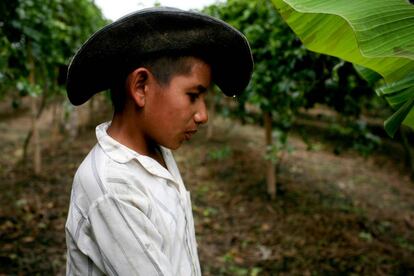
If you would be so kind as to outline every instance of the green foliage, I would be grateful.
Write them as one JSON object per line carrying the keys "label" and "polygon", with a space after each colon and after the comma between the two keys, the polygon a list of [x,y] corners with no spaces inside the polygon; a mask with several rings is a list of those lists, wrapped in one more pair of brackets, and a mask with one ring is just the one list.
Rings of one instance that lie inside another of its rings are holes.
{"label": "green foliage", "polygon": [[282,130],[288,130],[291,126],[294,116],[300,107],[311,107],[316,103],[326,104],[346,115],[358,116],[362,107],[360,103],[363,97],[369,98],[373,91],[359,76],[351,64],[332,57],[316,54],[306,50],[296,36],[284,22],[270,1],[262,0],[258,1],[236,0],[230,0],[225,3],[213,5],[206,8],[205,12],[223,19],[243,32],[250,42],[255,62],[255,66],[252,81],[247,90],[239,99],[239,104],[243,106],[239,108],[239,116],[245,116],[245,103],[256,105],[263,111],[271,111],[277,127]]}
{"label": "green foliage", "polygon": [[226,159],[232,154],[232,149],[228,146],[224,146],[224,147],[213,150],[208,153],[208,157],[210,160],[214,160],[218,161]]}
{"label": "green foliage", "polygon": [[[276,164],[278,152],[285,150],[287,146],[286,138],[298,111],[302,107],[309,108],[318,103],[325,104],[333,108],[343,116],[355,121],[364,108],[368,107],[375,90],[359,75],[351,63],[336,58],[307,51],[300,41],[283,20],[271,2],[266,0],[253,1],[243,0],[229,0],[224,3],[220,3],[207,7],[204,11],[229,23],[244,33],[250,42],[255,62],[255,66],[252,80],[246,92],[238,98],[236,115],[246,122],[251,121],[250,112],[252,106],[263,112],[271,112],[275,129],[273,137],[274,144],[267,149],[266,159],[271,160]],[[358,128],[351,127],[353,136],[367,135],[366,128],[358,132]],[[335,135],[342,140],[349,138],[349,134],[339,137],[342,132],[334,131]],[[371,145],[370,139],[358,139],[362,144],[365,140]],[[257,122],[261,121],[260,114],[257,118],[252,118]],[[224,107],[225,115],[229,113],[228,109]]]}
{"label": "green foliage", "polygon": [[[411,28],[414,17],[414,8],[408,0],[379,0],[369,1],[347,0],[334,1],[316,0],[311,1],[303,0],[272,0],[286,21],[309,49],[314,51],[339,57],[343,59],[378,72],[384,78],[388,88],[395,82],[400,82],[404,80],[409,83],[411,88],[414,87],[414,81],[411,75],[414,69],[414,45],[412,41],[412,32]],[[402,122],[408,126],[414,127],[414,90],[408,88],[403,91],[399,90],[391,91],[393,100],[398,99],[398,105],[394,106],[396,113],[385,122],[385,129],[392,137]],[[384,98],[391,104],[392,99],[389,95]]]}
{"label": "green foliage", "polygon": [[381,139],[377,136],[372,133],[368,128],[366,123],[362,121],[349,119],[348,120],[339,124],[335,123],[330,126],[328,130],[328,136],[330,139],[338,141],[335,147],[334,151],[338,154],[345,149],[351,148],[355,150],[364,156],[367,156],[375,151],[379,147],[381,143]]}
{"label": "green foliage", "polygon": [[280,17],[270,1],[262,0],[258,1],[236,0],[229,1],[208,7],[205,11],[228,22],[244,33],[250,42],[255,62],[255,67],[251,84],[247,89],[246,93],[239,98],[240,111],[243,116],[245,102],[259,106],[262,111],[269,111],[273,113],[278,128],[285,129],[290,128],[296,110],[305,103],[303,96],[315,77],[313,71],[300,65],[307,59],[307,52]]}
{"label": "green foliage", "polygon": [[266,149],[265,159],[270,161],[271,159],[272,163],[277,164],[279,160],[279,153],[282,151],[286,151],[291,152],[293,151],[293,147],[288,143],[288,132],[282,131],[278,129],[276,129],[272,131],[272,137],[273,141],[274,141],[272,145],[268,145]]}
{"label": "green foliage", "polygon": [[246,276],[255,276],[260,275],[261,271],[263,270],[259,267],[255,267],[249,268],[243,267],[237,264],[235,260],[234,254],[235,253],[230,251],[221,257],[224,263],[224,268],[223,266],[220,270],[221,274],[225,275]]}
{"label": "green foliage", "polygon": [[29,95],[34,97],[39,95],[42,93],[42,89],[39,85],[35,84],[31,84],[28,80],[23,78],[18,78],[20,79],[16,81],[16,88],[19,93],[20,96],[24,96]]}
{"label": "green foliage", "polygon": [[363,232],[360,232],[358,236],[359,236],[359,238],[368,242],[372,242],[373,240],[372,234],[371,233],[362,231]]}
{"label": "green foliage", "polygon": [[[46,1],[40,0],[18,0],[16,1],[3,1],[0,5],[0,52],[0,97],[11,92],[18,92],[17,96],[26,94],[35,95],[40,93],[49,93],[49,96],[59,92],[59,85],[63,85],[62,77],[65,73],[65,67],[69,62],[71,57],[84,40],[94,31],[106,23],[100,11],[91,0],[50,0]],[[37,85],[27,85],[28,81],[30,74]],[[25,93],[21,94],[23,84]],[[40,92],[38,86],[43,87]]]}
{"label": "green foliage", "polygon": [[316,83],[305,96],[307,102],[305,107],[311,107],[316,103],[324,104],[336,110],[343,116],[357,118],[364,109],[371,109],[371,102],[374,95],[374,91],[371,85],[361,78],[359,73],[351,63],[342,61],[332,57],[320,55],[311,66],[314,66],[313,69],[318,78],[315,79]]}

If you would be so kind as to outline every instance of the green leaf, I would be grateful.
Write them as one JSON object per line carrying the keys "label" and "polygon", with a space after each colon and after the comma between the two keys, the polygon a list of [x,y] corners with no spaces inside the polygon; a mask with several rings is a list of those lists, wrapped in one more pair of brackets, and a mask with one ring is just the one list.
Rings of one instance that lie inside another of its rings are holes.
{"label": "green leaf", "polygon": [[399,81],[384,85],[376,90],[377,94],[384,97],[389,103],[393,108],[397,110],[392,116],[385,121],[384,125],[387,132],[392,138],[398,129],[401,123],[408,125],[414,125],[414,116],[408,116],[410,113],[413,114],[414,98],[414,72],[405,78]]}
{"label": "green leaf", "polygon": [[[372,0],[368,1],[352,0],[338,0],[334,1],[320,0],[272,0],[282,16],[308,49],[317,52],[339,57],[345,60],[372,70],[380,74],[388,84],[401,81],[414,71],[414,47],[412,29],[414,22],[414,6],[406,0]],[[399,113],[387,120],[388,132],[396,130],[394,123],[401,121],[414,129],[414,120],[401,118],[404,116],[411,116],[409,99],[414,95],[412,90],[405,90],[405,94],[402,98],[407,100],[399,105]],[[390,104],[396,106],[389,101],[396,98],[386,97]],[[414,82],[410,82],[408,86],[414,86]]]}
{"label": "green leaf", "polygon": [[372,86],[381,79],[382,79],[382,76],[376,72],[370,69],[357,64],[353,64],[354,67],[357,73],[368,82]]}
{"label": "green leaf", "polygon": [[400,80],[387,85],[385,85],[377,89],[377,93],[381,96],[386,96],[390,94],[400,93],[408,89],[414,85],[414,73],[410,74],[406,77]]}
{"label": "green leaf", "polygon": [[413,123],[412,118],[414,119],[414,117],[407,117],[407,116],[410,112],[410,110],[412,114],[412,109],[414,105],[414,95],[410,100],[406,101],[392,116],[385,121],[384,126],[387,133],[392,137],[393,137],[401,124],[405,119],[407,120],[411,120],[411,123]]}

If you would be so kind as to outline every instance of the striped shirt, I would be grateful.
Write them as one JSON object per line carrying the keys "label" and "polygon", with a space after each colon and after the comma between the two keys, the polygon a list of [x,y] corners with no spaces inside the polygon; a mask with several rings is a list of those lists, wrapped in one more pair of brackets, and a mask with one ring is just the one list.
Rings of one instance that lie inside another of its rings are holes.
{"label": "striped shirt", "polygon": [[68,216],[66,224],[67,260],[67,275],[142,275],[146,276],[157,275],[201,275],[196,244],[193,219],[189,192],[185,188],[178,169],[170,150],[160,147],[167,169],[151,158],[137,153],[111,138],[106,131],[110,122],[97,126],[96,131],[98,142],[84,160],[76,172],[73,183]]}

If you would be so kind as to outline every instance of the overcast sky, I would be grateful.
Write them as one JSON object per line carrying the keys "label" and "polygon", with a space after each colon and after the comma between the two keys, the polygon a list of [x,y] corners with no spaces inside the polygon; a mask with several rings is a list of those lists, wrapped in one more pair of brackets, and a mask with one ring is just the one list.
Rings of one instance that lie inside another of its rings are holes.
{"label": "overcast sky", "polygon": [[[100,7],[105,17],[106,17],[112,20],[115,20],[127,14],[142,8],[153,7],[155,0],[95,0],[96,5]],[[193,9],[200,9],[205,6],[217,2],[216,0],[159,0],[158,2],[163,6],[175,7],[186,10]]]}

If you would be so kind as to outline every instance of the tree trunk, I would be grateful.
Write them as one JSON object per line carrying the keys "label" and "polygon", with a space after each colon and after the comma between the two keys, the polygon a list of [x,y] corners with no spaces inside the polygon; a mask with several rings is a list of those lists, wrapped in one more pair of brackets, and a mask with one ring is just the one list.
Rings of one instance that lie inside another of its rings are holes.
{"label": "tree trunk", "polygon": [[[31,109],[32,111],[32,128],[33,156],[33,169],[35,174],[40,174],[40,173],[42,169],[42,159],[40,145],[39,129],[37,123],[37,112],[38,114],[37,105],[37,97],[32,97]],[[30,53],[31,53],[29,48],[29,57],[30,69],[29,78],[29,82],[33,87],[36,83],[35,76],[35,69],[34,65],[33,58]]]}
{"label": "tree trunk", "polygon": [[[31,105],[32,121],[32,128],[31,133],[32,131],[33,153],[33,168],[35,174],[40,174],[41,170],[41,151],[40,146],[38,124],[37,119],[38,110],[37,101],[37,97],[32,97]],[[32,55],[30,41],[28,44],[28,51],[29,71],[30,69],[29,76],[29,82],[33,87],[36,83],[35,76],[35,67],[33,57]]]}
{"label": "tree trunk", "polygon": [[32,139],[33,145],[33,163],[34,173],[36,174],[40,174],[41,170],[41,147],[39,133],[37,118],[36,113],[37,115],[37,98],[33,96],[32,101],[32,107],[31,105],[32,111],[32,131],[33,141]]}
{"label": "tree trunk", "polygon": [[57,145],[60,139],[59,131],[60,121],[61,115],[60,104],[61,103],[58,102],[54,103],[52,109],[53,115],[52,122],[52,126],[51,143],[50,150],[53,156],[56,153]]}
{"label": "tree trunk", "polygon": [[[266,177],[267,187],[267,191],[272,200],[275,199],[276,195],[276,182],[275,165],[272,159],[267,159],[267,173]],[[272,138],[272,122],[271,113],[269,112],[264,112],[264,123],[265,131],[266,149],[270,148],[271,147],[273,143]]]}
{"label": "tree trunk", "polygon": [[[40,106],[38,106],[38,97],[32,97],[31,106],[32,121],[32,125],[31,129],[27,135],[24,143],[23,150],[23,162],[27,161],[27,155],[29,142],[32,141],[33,149],[33,168],[35,174],[40,174],[42,166],[41,146],[39,133],[38,120],[42,113],[46,103],[46,99],[45,92],[42,96]],[[35,72],[35,66],[31,50],[31,46],[28,42],[28,50],[29,74],[29,82],[33,87],[36,83]]]}
{"label": "tree trunk", "polygon": [[[24,163],[27,161],[28,157],[28,148],[32,138],[33,134],[33,119],[32,122],[32,127],[26,136],[23,146],[23,155],[22,162]],[[46,100],[44,96],[42,96],[42,100],[39,108],[36,115],[36,119],[39,119],[42,114],[43,111],[46,103]],[[33,106],[32,108],[32,113],[33,111]]]}

